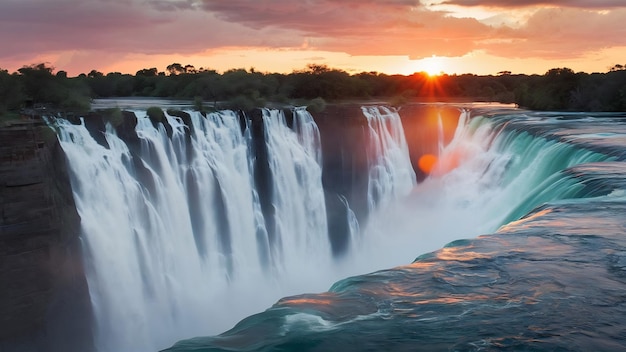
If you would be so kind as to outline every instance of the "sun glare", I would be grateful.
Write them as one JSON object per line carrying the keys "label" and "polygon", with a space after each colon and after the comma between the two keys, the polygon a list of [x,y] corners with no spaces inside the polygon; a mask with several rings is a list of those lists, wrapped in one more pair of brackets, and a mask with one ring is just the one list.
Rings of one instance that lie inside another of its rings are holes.
{"label": "sun glare", "polygon": [[421,60],[421,70],[427,73],[430,77],[440,75],[443,71],[443,63],[441,58],[434,55],[432,57],[426,58]]}

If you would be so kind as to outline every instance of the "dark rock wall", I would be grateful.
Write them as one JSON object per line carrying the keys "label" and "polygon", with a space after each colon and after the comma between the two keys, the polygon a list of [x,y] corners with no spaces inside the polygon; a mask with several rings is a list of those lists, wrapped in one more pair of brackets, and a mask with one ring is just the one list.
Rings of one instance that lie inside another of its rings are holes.
{"label": "dark rock wall", "polygon": [[54,133],[39,120],[25,120],[0,128],[0,351],[78,351],[85,352],[93,350],[91,326],[92,316],[79,242],[80,220],[74,204],[64,155]]}
{"label": "dark rock wall", "polygon": [[354,212],[360,224],[363,224],[367,216],[368,158],[366,150],[368,142],[367,121],[361,111],[360,105],[328,105],[324,111],[312,113],[320,132],[322,149],[323,167],[322,181],[325,195],[330,241],[335,256],[340,256],[348,250],[350,236],[347,209],[341,198],[342,196]]}
{"label": "dark rock wall", "polygon": [[[448,144],[453,138],[461,112],[459,108],[448,105],[426,104],[412,104],[403,106],[399,110],[399,114],[402,120],[403,127],[407,141],[411,161],[418,182],[423,181],[427,175],[418,166],[419,159],[426,154],[438,155],[440,142],[444,145]],[[440,141],[440,137],[444,138]]]}

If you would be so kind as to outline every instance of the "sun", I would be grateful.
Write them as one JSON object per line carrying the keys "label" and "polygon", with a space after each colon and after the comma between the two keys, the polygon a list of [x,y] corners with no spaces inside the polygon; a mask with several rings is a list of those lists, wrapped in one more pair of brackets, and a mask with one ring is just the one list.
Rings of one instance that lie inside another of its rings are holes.
{"label": "sun", "polygon": [[426,73],[431,77],[441,75],[443,71],[444,67],[442,58],[435,55],[430,56],[432,57],[425,58],[421,60],[420,65],[422,71]]}

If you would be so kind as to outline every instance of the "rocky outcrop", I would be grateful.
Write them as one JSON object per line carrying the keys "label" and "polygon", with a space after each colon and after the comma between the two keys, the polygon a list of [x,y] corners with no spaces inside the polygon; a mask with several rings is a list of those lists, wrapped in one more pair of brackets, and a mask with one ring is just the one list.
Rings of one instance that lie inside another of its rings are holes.
{"label": "rocky outcrop", "polygon": [[54,133],[40,120],[20,120],[0,129],[0,351],[78,351],[85,352],[93,350],[91,327],[92,316],[79,241],[80,219],[74,204],[64,155]]}

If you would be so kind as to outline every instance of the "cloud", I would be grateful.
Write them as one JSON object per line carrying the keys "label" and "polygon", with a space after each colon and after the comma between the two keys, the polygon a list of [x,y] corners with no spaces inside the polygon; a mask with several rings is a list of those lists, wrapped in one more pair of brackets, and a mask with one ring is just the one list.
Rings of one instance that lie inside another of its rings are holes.
{"label": "cloud", "polygon": [[254,29],[279,28],[293,31],[309,38],[310,46],[321,50],[342,51],[355,55],[406,55],[417,58],[438,55],[460,55],[475,49],[474,42],[489,37],[494,29],[471,18],[450,18],[443,12],[429,11],[419,1],[401,0],[376,1],[372,0],[319,0],[297,1],[284,0],[272,1],[233,0],[229,1],[203,0],[203,8],[226,21],[237,22]]}
{"label": "cloud", "polygon": [[0,5],[0,58],[14,57],[65,51],[105,51],[109,54],[114,53],[169,54],[198,52],[221,47],[263,47],[338,51],[356,55],[406,55],[417,58],[435,55],[461,55],[476,48],[474,43],[489,36],[493,29],[473,19],[448,18],[443,12],[429,11],[416,0],[312,0],[302,1],[282,0],[268,1],[232,0],[226,1],[194,0],[5,0]]}
{"label": "cloud", "polygon": [[[577,0],[549,1],[551,7],[532,6],[549,2],[537,0],[447,0],[446,3],[464,6],[486,5],[504,8],[491,13],[496,15],[488,19],[464,18],[425,4],[429,1],[407,0],[86,0],[0,0],[0,63],[20,61],[24,64],[35,63],[27,60],[42,57],[59,57],[77,67],[106,67],[106,61],[122,60],[129,55],[190,55],[220,48],[262,48],[310,51],[314,55],[321,51],[363,55],[407,56],[416,59],[433,56],[459,56],[481,50],[496,56],[513,58],[522,57],[570,58],[613,46],[626,45],[626,9],[620,7],[622,1],[612,0],[587,1]],[[524,8],[526,12],[516,24],[507,25],[502,16],[519,13],[516,6]],[[440,4],[442,0],[432,0],[433,4]]]}
{"label": "cloud", "polygon": [[283,31],[272,29],[257,31],[238,24],[221,21],[212,14],[195,8],[196,2],[192,0],[154,1],[147,3],[142,0],[4,0],[0,4],[0,58],[17,57],[26,57],[45,53],[65,51],[100,50],[109,53],[139,53],[166,54],[200,52],[210,48],[233,46],[297,46],[302,44],[301,36],[295,36]]}
{"label": "cloud", "polygon": [[498,32],[499,41],[486,42],[478,44],[491,54],[506,57],[539,57],[549,59],[573,58],[592,52],[612,47],[626,46],[626,29],[623,25],[626,21],[626,9],[620,9],[607,12],[601,12],[568,8],[544,8],[534,13],[523,27],[515,29],[501,28]]}
{"label": "cloud", "polygon": [[470,6],[498,7],[505,8],[515,8],[535,6],[566,7],[580,8],[599,9],[618,8],[623,7],[626,5],[623,0],[552,0],[548,1],[544,0],[448,0],[441,3],[447,5]]}
{"label": "cloud", "polygon": [[236,0],[227,1],[209,0],[203,0],[203,7],[208,11],[215,13],[218,17],[228,21],[240,23],[255,29],[270,27],[277,27],[300,31],[309,35],[342,35],[362,33],[363,28],[375,29],[369,26],[382,23],[399,17],[395,10],[410,8],[406,1],[385,1],[380,4],[370,1],[361,2],[352,0],[336,1],[323,0],[301,1],[279,0],[270,2],[266,1]]}
{"label": "cloud", "polygon": [[149,4],[154,8],[160,11],[166,11],[187,10],[196,9],[196,1],[192,0],[152,0]]}
{"label": "cloud", "polygon": [[[593,11],[606,7],[622,5],[622,0],[572,0],[550,1],[551,5],[560,4],[567,7],[538,7],[524,16],[524,21],[511,28],[497,15],[482,21],[472,18],[454,17],[429,5],[423,5],[420,1],[398,0],[379,1],[371,0],[312,0],[302,1],[280,0],[271,1],[241,0],[202,0],[202,7],[224,21],[238,23],[256,30],[275,28],[287,30],[307,38],[309,47],[321,50],[346,52],[352,55],[404,55],[417,59],[432,56],[460,56],[476,50],[484,50],[493,55],[512,58],[525,57],[565,58],[580,56],[588,52],[616,45],[626,45],[626,34],[620,23],[626,22],[626,11],[617,7],[609,11]],[[501,16],[515,11],[516,7],[526,7],[549,2],[544,0],[450,0],[444,3],[468,6],[485,5],[508,7]]]}

